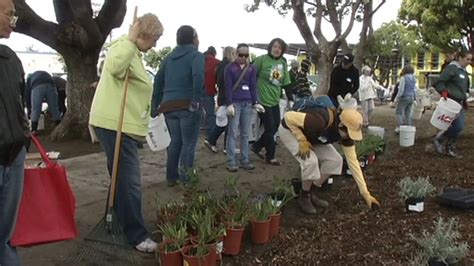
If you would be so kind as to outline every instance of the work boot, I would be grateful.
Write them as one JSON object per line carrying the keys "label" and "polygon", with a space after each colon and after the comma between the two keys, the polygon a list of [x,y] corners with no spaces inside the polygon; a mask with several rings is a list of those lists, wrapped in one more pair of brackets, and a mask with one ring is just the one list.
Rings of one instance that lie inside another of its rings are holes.
{"label": "work boot", "polygon": [[454,158],[458,159],[462,159],[464,157],[458,153],[456,147],[455,142],[451,140],[449,140],[447,146],[447,150],[446,155],[447,155]]}
{"label": "work boot", "polygon": [[327,208],[329,207],[329,203],[326,201],[320,198],[316,195],[317,193],[317,187],[316,185],[312,185],[311,188],[311,201],[313,205],[313,206],[318,207]]}
{"label": "work boot", "polygon": [[317,213],[317,212],[311,201],[310,193],[311,192],[302,190],[300,194],[298,199],[298,203],[301,209],[304,213],[313,215]]}

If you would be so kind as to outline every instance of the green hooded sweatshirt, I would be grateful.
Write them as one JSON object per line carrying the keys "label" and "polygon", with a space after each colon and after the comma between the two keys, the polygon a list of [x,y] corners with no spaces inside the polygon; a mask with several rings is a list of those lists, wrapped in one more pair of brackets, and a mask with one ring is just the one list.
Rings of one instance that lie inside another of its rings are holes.
{"label": "green hooded sweatshirt", "polygon": [[142,63],[142,54],[134,43],[129,40],[126,35],[113,42],[105,59],[104,65],[100,80],[97,87],[92,104],[89,123],[94,126],[116,131],[118,126],[121,104],[123,98],[126,70],[129,69],[128,88],[124,118],[123,128],[123,132],[129,134],[143,137],[147,135],[150,112],[150,106],[152,93],[153,89],[151,80]]}

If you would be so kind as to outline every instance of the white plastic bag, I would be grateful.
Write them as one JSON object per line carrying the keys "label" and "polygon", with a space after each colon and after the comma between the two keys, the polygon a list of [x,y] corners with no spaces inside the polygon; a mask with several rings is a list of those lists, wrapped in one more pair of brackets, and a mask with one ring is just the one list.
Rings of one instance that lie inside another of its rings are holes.
{"label": "white plastic bag", "polygon": [[146,137],[147,143],[152,151],[160,151],[168,147],[171,140],[168,129],[166,125],[164,115],[160,115],[150,120],[148,133]]}

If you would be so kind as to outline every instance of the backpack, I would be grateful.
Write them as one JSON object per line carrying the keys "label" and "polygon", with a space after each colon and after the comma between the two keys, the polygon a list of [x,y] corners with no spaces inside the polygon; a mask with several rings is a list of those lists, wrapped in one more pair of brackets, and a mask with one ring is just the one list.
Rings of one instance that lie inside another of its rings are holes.
{"label": "backpack", "polygon": [[296,99],[292,107],[292,110],[300,112],[301,111],[310,110],[316,108],[335,108],[335,107],[331,100],[327,95],[322,95],[324,96],[312,97],[314,96],[304,97]]}

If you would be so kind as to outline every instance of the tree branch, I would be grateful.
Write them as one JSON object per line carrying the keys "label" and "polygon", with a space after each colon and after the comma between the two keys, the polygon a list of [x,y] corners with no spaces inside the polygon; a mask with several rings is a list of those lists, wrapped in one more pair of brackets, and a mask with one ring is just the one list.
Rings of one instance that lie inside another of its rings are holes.
{"label": "tree branch", "polygon": [[[321,2],[321,0],[316,0],[317,8],[316,6],[315,22],[315,26],[313,34],[314,34],[319,43],[327,43],[327,40],[322,33],[322,26],[323,10],[323,6]],[[298,2],[298,0],[294,1],[291,2]],[[303,9],[303,7],[300,8]]]}
{"label": "tree branch", "polygon": [[336,4],[335,5],[334,1],[326,1],[326,5],[328,12],[329,17],[329,21],[331,24],[336,34],[336,38],[340,36],[342,31],[341,20],[339,16],[338,15]]}
{"label": "tree branch", "polygon": [[361,1],[359,0],[358,1],[352,4],[352,8],[350,18],[349,24],[344,32],[341,36],[340,39],[346,39],[353,27],[355,19],[355,16],[359,7],[361,3]]}
{"label": "tree branch", "polygon": [[14,0],[16,12],[19,18],[15,31],[32,37],[40,41],[49,46],[57,51],[59,51],[60,48],[57,41],[56,36],[59,29],[57,24],[47,21],[43,19],[33,11],[29,5],[23,0]]}
{"label": "tree branch", "polygon": [[[293,11],[293,19],[299,30],[309,50],[316,53],[319,57],[320,51],[315,41],[307,20],[306,15],[304,9],[304,1],[300,0],[291,0],[292,7]],[[318,14],[318,9],[316,9],[316,10]],[[325,38],[322,36],[321,34],[322,38]],[[315,19],[318,20],[318,18]]]}
{"label": "tree branch", "polygon": [[89,49],[96,48],[102,44],[105,39],[106,35],[103,35],[95,21],[92,19],[93,14],[91,0],[69,0],[70,7],[73,11],[74,20],[73,24],[68,26],[73,27],[73,44],[79,42],[82,48]]}
{"label": "tree branch", "polygon": [[103,36],[106,36],[110,33],[112,29],[118,27],[122,25],[126,11],[126,0],[105,0],[105,1],[98,15],[95,20]]}
{"label": "tree branch", "polygon": [[373,16],[380,8],[384,3],[385,5],[386,0],[382,0],[376,8],[372,11],[370,15]]}
{"label": "tree branch", "polygon": [[59,24],[62,24],[71,22],[74,18],[74,16],[70,5],[68,0],[53,0],[53,3],[56,16],[56,19]]}

